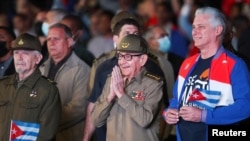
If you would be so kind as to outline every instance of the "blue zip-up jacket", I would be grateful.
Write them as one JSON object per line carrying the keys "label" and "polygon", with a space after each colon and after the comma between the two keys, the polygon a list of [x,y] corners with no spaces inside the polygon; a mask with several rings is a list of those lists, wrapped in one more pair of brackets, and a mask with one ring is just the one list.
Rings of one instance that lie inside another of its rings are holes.
{"label": "blue zip-up jacket", "polygon": [[[216,107],[212,110],[203,110],[202,115],[205,117],[201,120],[208,125],[226,125],[235,123],[250,117],[250,79],[249,72],[244,61],[240,58],[230,52],[226,50],[221,46],[215,55],[212,60],[209,75],[209,83],[208,89],[215,91],[220,91],[222,96]],[[172,108],[179,109],[180,104],[180,100],[182,96],[183,88],[184,90],[186,80],[196,65],[200,56],[199,54],[193,56],[186,59],[183,63],[179,71],[178,79],[175,84],[173,92],[174,96],[170,101],[170,106],[167,108]],[[178,123],[177,125],[176,131],[177,137],[177,141],[181,141],[180,135],[178,129]]]}

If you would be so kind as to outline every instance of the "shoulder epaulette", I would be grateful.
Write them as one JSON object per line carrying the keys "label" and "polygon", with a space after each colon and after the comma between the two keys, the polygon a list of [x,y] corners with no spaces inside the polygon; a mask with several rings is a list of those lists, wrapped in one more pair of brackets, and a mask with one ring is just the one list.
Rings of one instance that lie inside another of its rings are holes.
{"label": "shoulder epaulette", "polygon": [[102,59],[102,58],[107,56],[107,53],[103,53],[98,57],[95,59],[98,60]]}
{"label": "shoulder epaulette", "polygon": [[155,55],[151,53],[146,54],[148,55],[149,59],[153,61],[154,62],[159,65],[160,64],[158,60],[158,57]]}
{"label": "shoulder epaulette", "polygon": [[57,83],[54,81],[48,78],[49,77],[42,76],[43,78],[47,80],[52,84],[56,85]]}
{"label": "shoulder epaulette", "polygon": [[158,59],[157,56],[151,53],[148,53],[149,58],[154,59],[152,60],[157,60]]}
{"label": "shoulder epaulette", "polygon": [[163,80],[161,78],[161,77],[158,76],[147,72],[145,75],[146,76],[157,81]]}

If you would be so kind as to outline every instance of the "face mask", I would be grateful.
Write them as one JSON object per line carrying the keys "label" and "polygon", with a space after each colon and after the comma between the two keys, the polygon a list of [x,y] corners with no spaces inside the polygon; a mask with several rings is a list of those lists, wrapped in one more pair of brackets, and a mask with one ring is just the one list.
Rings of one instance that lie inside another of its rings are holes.
{"label": "face mask", "polygon": [[9,51],[6,47],[6,42],[0,41],[0,57],[1,57],[5,56],[8,52]]}
{"label": "face mask", "polygon": [[47,22],[43,22],[42,27],[42,31],[45,36],[47,36],[49,31],[49,24]]}
{"label": "face mask", "polygon": [[158,49],[162,52],[167,53],[169,50],[171,46],[171,44],[170,40],[166,35],[165,37],[158,39],[159,46]]}

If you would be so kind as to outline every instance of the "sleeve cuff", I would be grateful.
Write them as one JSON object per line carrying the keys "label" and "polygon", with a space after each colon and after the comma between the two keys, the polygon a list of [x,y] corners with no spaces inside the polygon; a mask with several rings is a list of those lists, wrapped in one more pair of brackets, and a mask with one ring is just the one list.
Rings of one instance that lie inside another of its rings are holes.
{"label": "sleeve cuff", "polygon": [[202,110],[201,113],[201,122],[205,122],[206,121],[207,111],[208,110]]}
{"label": "sleeve cuff", "polygon": [[126,109],[131,103],[131,98],[127,95],[126,94],[122,95],[119,99],[118,102],[122,107]]}

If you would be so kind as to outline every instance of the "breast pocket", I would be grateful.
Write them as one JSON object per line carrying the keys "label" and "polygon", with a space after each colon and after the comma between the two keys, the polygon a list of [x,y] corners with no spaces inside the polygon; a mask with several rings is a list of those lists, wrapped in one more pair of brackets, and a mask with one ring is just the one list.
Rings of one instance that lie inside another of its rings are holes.
{"label": "breast pocket", "polygon": [[5,115],[8,115],[6,113],[7,109],[8,101],[0,101],[0,122],[3,122],[5,118]]}
{"label": "breast pocket", "polygon": [[25,102],[21,102],[19,106],[20,106],[19,116],[21,115],[22,118],[27,119],[37,119],[39,115],[40,111],[39,108],[39,104],[35,103]]}

